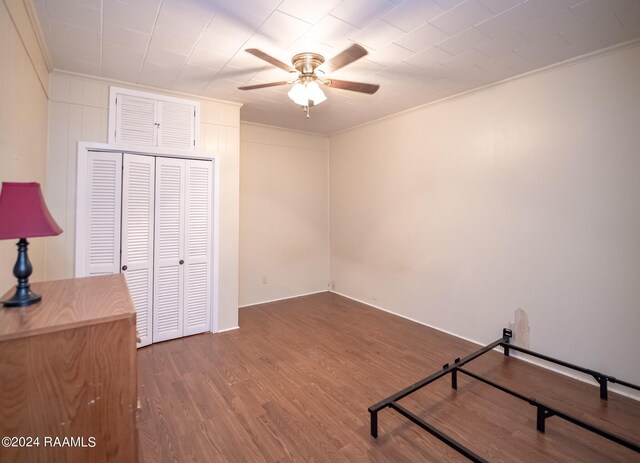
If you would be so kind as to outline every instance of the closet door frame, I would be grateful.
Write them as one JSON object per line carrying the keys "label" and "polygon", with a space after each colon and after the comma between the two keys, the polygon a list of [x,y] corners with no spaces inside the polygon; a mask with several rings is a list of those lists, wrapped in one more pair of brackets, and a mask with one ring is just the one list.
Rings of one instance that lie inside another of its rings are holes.
{"label": "closet door frame", "polygon": [[87,236],[87,219],[86,198],[84,194],[77,193],[86,191],[87,179],[88,158],[90,152],[108,152],[120,154],[131,154],[201,160],[207,160],[213,162],[212,191],[212,228],[210,261],[211,279],[210,295],[211,307],[211,321],[210,332],[217,333],[219,324],[219,197],[219,155],[197,152],[185,152],[163,148],[151,147],[146,150],[134,146],[92,142],[79,141],[77,152],[76,203],[75,275],[76,278],[89,276],[85,265],[87,250],[86,242]]}

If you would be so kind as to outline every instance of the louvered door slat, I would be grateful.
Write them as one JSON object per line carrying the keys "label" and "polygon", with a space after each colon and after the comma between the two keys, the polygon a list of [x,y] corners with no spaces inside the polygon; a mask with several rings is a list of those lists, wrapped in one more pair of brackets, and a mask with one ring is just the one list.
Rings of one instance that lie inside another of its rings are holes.
{"label": "louvered door slat", "polygon": [[189,104],[161,101],[158,106],[159,120],[159,146],[183,150],[194,150],[195,123],[194,106]]}
{"label": "louvered door slat", "polygon": [[121,269],[125,275],[136,311],[136,326],[141,342],[137,345],[142,346],[152,343],[153,270],[154,209],[155,185],[155,158],[150,156],[144,156],[124,154],[122,216],[122,250]]}
{"label": "louvered door slat", "polygon": [[157,102],[152,99],[145,98],[128,95],[118,95],[116,106],[116,143],[131,144],[142,146],[157,146],[157,128],[156,124],[157,114]]}
{"label": "louvered door slat", "polygon": [[188,160],[186,166],[185,243],[185,304],[184,334],[189,335],[209,331],[211,322],[211,262],[210,255],[212,239],[212,205],[211,201],[213,166],[211,161]]}
{"label": "louvered door slat", "polygon": [[86,246],[84,270],[80,276],[100,275],[118,273],[120,264],[120,225],[122,153],[89,152],[87,156],[86,196],[85,200],[86,214],[85,240]]}
{"label": "louvered door slat", "polygon": [[153,342],[181,337],[183,333],[183,290],[184,268],[179,261],[183,259],[184,229],[185,171],[185,160],[158,157],[156,161],[156,196],[155,219],[155,244],[154,275],[155,279],[153,321]]}

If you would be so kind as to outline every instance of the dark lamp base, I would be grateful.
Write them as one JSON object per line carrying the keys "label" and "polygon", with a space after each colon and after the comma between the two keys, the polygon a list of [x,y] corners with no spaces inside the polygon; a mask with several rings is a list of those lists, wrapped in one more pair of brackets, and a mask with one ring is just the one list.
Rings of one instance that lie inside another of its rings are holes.
{"label": "dark lamp base", "polygon": [[0,302],[6,307],[25,307],[39,302],[43,299],[41,296],[30,291],[25,294],[19,294],[19,291],[15,291],[17,292],[9,299]]}
{"label": "dark lamp base", "polygon": [[26,238],[21,238],[17,244],[18,250],[18,255],[16,263],[13,269],[13,275],[17,278],[18,282],[15,293],[11,298],[1,302],[6,307],[25,307],[37,303],[41,301],[41,296],[31,292],[28,279],[32,272],[32,267],[27,254],[28,243]]}

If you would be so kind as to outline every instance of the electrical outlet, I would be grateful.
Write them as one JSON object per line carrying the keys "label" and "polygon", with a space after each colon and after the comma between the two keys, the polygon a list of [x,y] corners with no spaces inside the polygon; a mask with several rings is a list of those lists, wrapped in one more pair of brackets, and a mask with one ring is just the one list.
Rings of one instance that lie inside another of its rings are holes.
{"label": "electrical outlet", "polygon": [[268,279],[267,276],[262,276],[261,281],[262,284],[265,285],[268,283]]}

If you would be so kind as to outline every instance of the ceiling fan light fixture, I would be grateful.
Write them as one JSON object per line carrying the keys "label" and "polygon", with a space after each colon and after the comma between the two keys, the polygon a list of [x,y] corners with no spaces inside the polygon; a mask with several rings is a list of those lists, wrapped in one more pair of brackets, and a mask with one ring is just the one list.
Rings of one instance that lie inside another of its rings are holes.
{"label": "ceiling fan light fixture", "polygon": [[304,106],[308,106],[308,97],[306,88],[304,84],[297,82],[293,86],[288,93],[289,98],[299,105]]}
{"label": "ceiling fan light fixture", "polygon": [[295,83],[294,85],[288,93],[288,96],[297,104],[301,106],[309,106],[309,101],[312,101],[315,106],[326,100],[326,97],[315,80],[312,81],[303,83],[299,82]]}
{"label": "ceiling fan light fixture", "polygon": [[314,105],[318,105],[319,104],[327,99],[324,93],[318,85],[317,81],[313,80],[307,84],[307,89],[308,99],[313,101]]}

